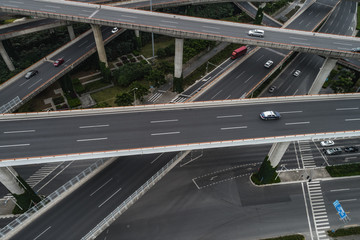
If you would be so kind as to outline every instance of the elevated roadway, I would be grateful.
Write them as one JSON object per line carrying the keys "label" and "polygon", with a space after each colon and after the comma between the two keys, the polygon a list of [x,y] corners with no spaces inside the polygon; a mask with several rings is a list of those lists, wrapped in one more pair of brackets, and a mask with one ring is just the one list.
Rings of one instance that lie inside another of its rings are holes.
{"label": "elevated roadway", "polygon": [[[0,143],[0,166],[81,159],[142,154],[183,150],[226,147],[244,145],[315,139],[330,137],[339,137],[360,136],[360,130],[359,123],[360,119],[359,102],[360,94],[342,94],[340,95],[323,95],[249,99],[213,102],[206,102],[113,108],[100,110],[86,110],[40,113],[16,114],[4,114],[0,119],[2,128]],[[259,112],[273,110],[279,111],[283,115],[282,119],[275,121],[264,121],[259,118]]]}
{"label": "elevated roadway", "polygon": [[32,0],[23,3],[6,0],[1,0],[0,5],[0,11],[51,18],[110,26],[116,26],[127,29],[131,29],[167,35],[179,38],[188,38],[212,40],[255,45],[265,47],[279,48],[296,51],[318,54],[331,57],[360,58],[360,53],[351,52],[351,49],[360,45],[359,38],[308,32],[267,27],[262,27],[265,31],[265,38],[259,38],[251,37],[247,35],[248,31],[259,26],[221,21],[181,16],[138,10],[71,2],[65,2],[49,1],[49,5],[44,5],[43,2]]}

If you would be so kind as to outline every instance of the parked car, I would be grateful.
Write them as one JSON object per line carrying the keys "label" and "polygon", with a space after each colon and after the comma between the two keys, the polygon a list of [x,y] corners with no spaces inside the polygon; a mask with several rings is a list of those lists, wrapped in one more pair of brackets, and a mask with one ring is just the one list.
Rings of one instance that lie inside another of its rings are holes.
{"label": "parked car", "polygon": [[331,146],[335,144],[334,141],[330,140],[325,140],[327,141],[321,141],[320,144],[322,146]]}
{"label": "parked car", "polygon": [[25,78],[28,79],[29,79],[34,76],[38,74],[39,73],[38,70],[31,70],[25,74]]}
{"label": "parked car", "polygon": [[337,155],[342,153],[342,149],[340,148],[331,148],[327,149],[323,149],[324,153],[328,155]]}
{"label": "parked car", "polygon": [[264,37],[264,30],[255,29],[253,30],[249,30],[248,34],[249,36]]}
{"label": "parked car", "polygon": [[117,26],[116,28],[115,26],[111,31],[113,34],[117,32],[118,30]]}
{"label": "parked car", "polygon": [[293,76],[298,77],[300,75],[301,71],[300,70],[296,70],[293,75]]}
{"label": "parked car", "polygon": [[346,152],[358,152],[359,150],[359,148],[355,146],[348,146],[350,147],[345,147],[344,150]]}
{"label": "parked car", "polygon": [[352,48],[351,50],[354,52],[360,52],[360,47],[356,47],[358,48]]}
{"label": "parked car", "polygon": [[273,111],[266,111],[264,112],[263,112],[260,114],[260,118],[264,120],[276,120],[281,118],[281,116],[279,112]]}
{"label": "parked car", "polygon": [[264,65],[264,67],[269,68],[273,65],[273,61],[272,60],[268,60]]}
{"label": "parked car", "polygon": [[268,90],[269,93],[273,93],[275,91],[276,87],[277,86],[271,86]]}
{"label": "parked car", "polygon": [[62,58],[57,59],[56,62],[55,60],[53,64],[56,68],[57,67],[64,63],[64,59]]}

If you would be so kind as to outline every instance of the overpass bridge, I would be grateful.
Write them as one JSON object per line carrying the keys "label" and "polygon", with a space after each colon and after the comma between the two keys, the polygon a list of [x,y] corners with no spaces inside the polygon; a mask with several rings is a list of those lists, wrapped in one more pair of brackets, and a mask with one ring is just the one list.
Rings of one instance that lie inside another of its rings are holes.
{"label": "overpass bridge", "polygon": [[355,52],[351,52],[351,49],[360,46],[360,42],[358,38],[344,36],[325,34],[268,27],[261,27],[265,32],[265,38],[255,38],[247,35],[247,31],[259,27],[254,25],[244,24],[222,21],[182,16],[139,10],[83,3],[71,2],[60,2],[52,0],[42,1],[29,0],[25,2],[15,2],[8,0],[2,0],[0,3],[0,11],[49,18],[53,18],[70,21],[109,26],[116,26],[127,29],[132,29],[172,36],[178,38],[188,38],[212,40],[254,45],[263,47],[278,48],[321,55],[338,58],[360,58],[360,54]]}
{"label": "overpass bridge", "polygon": [[[3,114],[0,119],[1,123],[0,152],[0,167],[14,165],[86,159],[177,151],[270,143],[360,136],[360,94],[336,94],[334,95],[317,95],[263,98],[175,104],[151,105],[98,109],[75,110],[71,111],[30,113],[20,114]],[[280,120],[264,121],[259,118],[259,113],[267,110],[275,110],[280,112],[283,116]]]}

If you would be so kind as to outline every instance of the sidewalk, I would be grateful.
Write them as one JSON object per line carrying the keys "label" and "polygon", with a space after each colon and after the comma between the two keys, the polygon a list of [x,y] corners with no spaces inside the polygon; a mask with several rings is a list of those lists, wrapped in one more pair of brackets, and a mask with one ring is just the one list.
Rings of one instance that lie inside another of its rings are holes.
{"label": "sidewalk", "polygon": [[309,181],[322,179],[327,178],[331,178],[331,177],[325,168],[321,167],[322,168],[305,169],[287,170],[281,171],[277,171],[279,177],[281,181],[281,183],[292,183],[296,182]]}

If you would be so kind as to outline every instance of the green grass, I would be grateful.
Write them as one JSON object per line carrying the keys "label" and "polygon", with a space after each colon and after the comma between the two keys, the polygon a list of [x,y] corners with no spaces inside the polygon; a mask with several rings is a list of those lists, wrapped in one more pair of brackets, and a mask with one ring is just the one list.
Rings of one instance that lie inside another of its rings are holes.
{"label": "green grass", "polygon": [[[353,235],[360,235],[360,227],[351,227],[347,228],[338,229],[335,231],[329,230],[327,231],[329,236],[332,237],[337,237]],[[358,236],[357,239],[359,238]]]}
{"label": "green grass", "polygon": [[[154,44],[155,56],[156,54],[157,49],[162,48],[164,48],[172,44],[174,44],[175,40],[174,38],[166,37],[160,37],[154,40]],[[140,54],[141,54],[146,58],[152,57],[152,43],[150,42],[151,43],[147,44],[141,48]]]}
{"label": "green grass", "polygon": [[350,176],[360,175],[360,164],[358,163],[354,163],[356,164],[350,164],[334,166],[327,166],[326,169],[327,170],[331,177],[335,177]]}
{"label": "green grass", "polygon": [[293,235],[282,236],[278,237],[272,238],[260,239],[263,240],[305,240],[305,237],[302,235],[298,234],[295,234]]}
{"label": "green grass", "polygon": [[109,104],[111,106],[117,106],[114,101],[116,100],[116,96],[119,94],[126,92],[128,90],[117,86],[113,86],[115,87],[108,88],[98,92],[91,94],[91,96],[96,102],[98,104],[105,102]]}
{"label": "green grass", "polygon": [[102,88],[103,87],[105,87],[111,84],[107,83],[104,83],[100,80],[98,81],[97,81],[84,85],[85,89],[85,92],[87,92]]}

